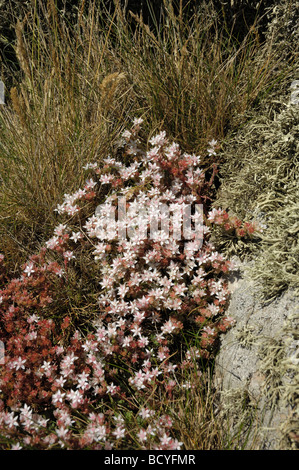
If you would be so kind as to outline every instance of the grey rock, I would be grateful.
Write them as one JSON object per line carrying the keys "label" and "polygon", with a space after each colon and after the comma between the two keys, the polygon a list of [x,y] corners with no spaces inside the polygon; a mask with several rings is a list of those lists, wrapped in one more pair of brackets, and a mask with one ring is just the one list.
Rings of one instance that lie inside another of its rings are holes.
{"label": "grey rock", "polygon": [[298,300],[293,291],[288,290],[280,297],[268,304],[262,302],[258,287],[246,275],[246,265],[241,265],[230,281],[231,299],[227,313],[236,320],[236,325],[222,337],[220,350],[215,362],[214,383],[219,392],[219,411],[227,421],[232,447],[245,449],[267,449],[272,450],[297,448],[299,435],[298,406],[299,377],[298,370]]}

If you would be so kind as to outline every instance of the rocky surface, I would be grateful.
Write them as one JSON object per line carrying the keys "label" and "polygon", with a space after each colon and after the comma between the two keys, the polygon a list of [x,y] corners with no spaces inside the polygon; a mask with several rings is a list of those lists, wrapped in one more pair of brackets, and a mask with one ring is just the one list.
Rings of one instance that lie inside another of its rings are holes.
{"label": "rocky surface", "polygon": [[221,347],[215,363],[215,384],[219,391],[220,408],[227,421],[233,445],[246,449],[266,449],[273,450],[298,448],[299,426],[296,410],[298,403],[299,380],[298,367],[298,321],[299,317],[298,300],[292,291],[287,291],[279,298],[265,305],[261,302],[258,288],[246,275],[246,267],[242,264],[231,279],[230,286],[232,293],[228,312],[237,322],[230,332],[223,336]]}

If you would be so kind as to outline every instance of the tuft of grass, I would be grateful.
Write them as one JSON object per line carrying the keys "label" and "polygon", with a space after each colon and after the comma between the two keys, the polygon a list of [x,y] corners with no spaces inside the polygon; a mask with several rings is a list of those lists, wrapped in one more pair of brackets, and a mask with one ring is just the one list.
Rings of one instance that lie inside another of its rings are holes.
{"label": "tuft of grass", "polygon": [[[176,13],[170,0],[163,0],[163,14],[159,23],[154,19],[151,27],[145,23],[141,15],[131,14],[116,0],[110,12],[103,1],[92,1],[87,11],[84,0],[80,3],[75,20],[71,22],[59,11],[54,0],[47,3],[37,0],[29,5],[23,17],[16,20],[16,35],[15,48],[23,79],[10,89],[7,104],[0,109],[0,226],[1,248],[12,269],[40,247],[50,235],[57,221],[54,209],[66,193],[71,193],[84,183],[84,162],[99,161],[118,146],[118,136],[136,114],[144,119],[144,133],[155,133],[162,128],[187,151],[202,153],[211,139],[223,140],[246,123],[251,109],[262,104],[265,97],[291,70],[282,61],[279,48],[273,47],[274,36],[262,44],[256,30],[258,18],[241,43],[219,27],[212,1],[197,9],[187,23],[182,6]],[[238,448],[241,435],[230,437],[222,417],[216,413],[217,393],[211,386],[210,377],[196,375],[191,371],[177,384],[178,394],[154,397],[173,419],[178,440],[188,449]],[[72,272],[67,286],[61,291],[59,301],[50,308],[53,315],[70,314],[84,330],[95,313],[96,307],[91,294],[89,267],[82,262],[80,273]],[[219,163],[218,156],[202,154],[202,167],[207,170]],[[227,156],[235,173],[240,155]],[[133,427],[138,426],[124,405],[123,414]],[[280,175],[276,166],[268,180],[276,184]],[[297,232],[294,225],[290,232],[291,243]],[[273,214],[277,207],[269,200],[269,210]],[[182,386],[187,382],[193,383],[190,392]],[[278,169],[288,171],[284,161]],[[268,184],[262,172],[261,185]],[[252,175],[251,159],[248,167]]]}
{"label": "tuft of grass", "polygon": [[58,13],[52,0],[46,9],[44,2],[34,2],[24,18],[16,22],[16,50],[24,80],[9,90],[6,105],[1,107],[0,116],[1,143],[0,148],[0,213],[3,248],[8,258],[14,258],[16,251],[23,260],[38,244],[48,236],[55,223],[56,215],[53,211],[63,195],[84,182],[83,166],[85,162],[106,157],[117,135],[126,123],[130,105],[125,74],[113,67],[107,68],[103,60],[109,30],[99,35],[98,24],[92,9],[85,18],[79,10],[76,25],[68,24]]}
{"label": "tuft of grass", "polygon": [[[272,51],[271,41],[261,44],[253,26],[241,44],[237,44],[217,23],[212,3],[197,9],[188,21],[184,20],[184,8],[179,8],[176,13],[170,0],[164,0],[160,24],[153,18],[151,29],[140,16],[129,12],[118,1],[114,1],[114,9],[108,9],[104,2],[90,2],[87,9],[83,0],[79,5],[76,16],[71,22],[57,7],[53,0],[46,3],[37,0],[25,8],[23,17],[16,19],[16,34],[15,49],[23,79],[9,91],[6,105],[0,111],[1,144],[0,149],[0,172],[1,176],[0,197],[1,236],[8,259],[18,256],[22,261],[34,247],[48,236],[55,222],[54,208],[65,193],[71,192],[78,183],[83,182],[82,167],[85,161],[98,160],[107,155],[115,143],[116,137],[134,115],[143,115],[145,131],[155,132],[162,128],[188,151],[201,152],[211,138],[222,139],[229,129],[237,127],[245,118],[246,112],[278,77],[279,51]],[[203,165],[208,167],[215,162],[213,156],[202,155]]]}
{"label": "tuft of grass", "polygon": [[277,115],[256,116],[234,136],[229,139],[224,151],[226,161],[222,166],[222,185],[214,205],[227,208],[239,217],[256,222],[262,229],[257,238],[248,241],[246,247],[239,241],[235,239],[229,239],[226,234],[217,233],[217,243],[220,249],[227,254],[254,259],[254,264],[248,270],[249,275],[260,287],[261,295],[268,300],[275,298],[288,288],[294,289],[298,294],[298,224],[297,220],[298,208],[298,145],[296,139],[298,131],[298,109],[293,105],[284,109]]}
{"label": "tuft of grass", "polygon": [[[184,21],[183,7],[175,14],[172,1],[164,0],[163,5],[165,14],[158,24],[153,16],[153,28],[145,24],[142,17],[132,13],[134,29],[132,31],[125,15],[118,15],[115,33],[115,41],[119,44],[118,58],[127,71],[135,93],[146,112],[146,117],[151,125],[151,129],[163,128],[188,150],[202,151],[210,139],[215,138],[221,140],[229,130],[238,127],[245,118],[245,113],[258,101],[260,94],[265,92],[270,87],[280,62],[279,51],[273,52],[271,39],[266,44],[261,44],[255,27],[258,22],[258,18],[240,44],[217,24],[217,15],[212,3],[199,7],[188,22]],[[205,156],[207,164],[212,163]]]}

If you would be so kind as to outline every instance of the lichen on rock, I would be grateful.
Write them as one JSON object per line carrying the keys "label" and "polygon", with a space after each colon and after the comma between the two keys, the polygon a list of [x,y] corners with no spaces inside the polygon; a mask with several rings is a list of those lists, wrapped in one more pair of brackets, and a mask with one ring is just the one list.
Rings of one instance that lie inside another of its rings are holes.
{"label": "lichen on rock", "polygon": [[219,391],[220,408],[224,417],[230,424],[231,434],[234,438],[235,445],[261,449],[297,449],[299,429],[297,412],[298,404],[298,322],[299,318],[297,301],[294,292],[290,289],[270,303],[262,303],[257,289],[246,274],[246,263],[243,263],[243,271],[237,280],[232,279],[231,288],[232,293],[228,312],[236,321],[236,326],[222,338],[220,350],[215,362],[215,385]]}

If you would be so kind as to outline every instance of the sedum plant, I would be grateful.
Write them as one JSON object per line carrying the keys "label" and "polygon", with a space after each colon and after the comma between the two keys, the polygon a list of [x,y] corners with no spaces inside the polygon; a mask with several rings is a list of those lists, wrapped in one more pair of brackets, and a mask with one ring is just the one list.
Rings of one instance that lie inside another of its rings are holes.
{"label": "sedum plant", "polygon": [[[220,334],[226,332],[235,322],[224,313],[229,295],[225,273],[233,268],[232,264],[216,251],[209,240],[211,228],[214,223],[232,226],[224,211],[209,211],[207,206],[209,182],[200,168],[200,156],[183,153],[177,144],[169,142],[164,131],[151,138],[149,148],[145,150],[139,136],[142,119],[135,119],[131,130],[122,133],[121,158],[108,156],[101,165],[96,162],[87,164],[85,170],[91,172],[84,186],[73,194],[67,194],[56,209],[62,219],[39,254],[32,256],[23,267],[22,275],[17,279],[5,278],[3,255],[1,259],[3,288],[0,292],[0,336],[5,348],[5,355],[0,370],[0,434],[3,448],[21,449],[180,449],[183,445],[174,431],[171,417],[160,406],[157,396],[166,395],[170,401],[194,386],[191,381],[184,381],[187,372],[198,384],[198,378],[203,376],[203,368],[215,355]],[[193,230],[196,214],[191,215],[191,225],[183,237],[173,235],[178,223],[176,216],[169,219],[170,236],[163,229],[147,233],[154,213],[161,224],[164,215],[157,210],[162,203],[173,209],[202,203],[201,243],[197,243],[197,231]],[[80,290],[80,272],[84,278],[84,267],[89,266],[89,285],[83,287],[97,300],[92,307],[92,314],[86,322],[74,314],[73,303],[68,286],[77,279]],[[107,216],[120,196],[125,197],[127,214],[111,224]],[[120,237],[120,230],[125,227],[131,235]],[[217,141],[212,141],[208,152],[215,151]],[[183,335],[195,338],[187,346]],[[148,208],[140,217],[140,208]],[[103,229],[108,219],[108,230]]]}

